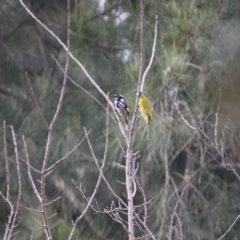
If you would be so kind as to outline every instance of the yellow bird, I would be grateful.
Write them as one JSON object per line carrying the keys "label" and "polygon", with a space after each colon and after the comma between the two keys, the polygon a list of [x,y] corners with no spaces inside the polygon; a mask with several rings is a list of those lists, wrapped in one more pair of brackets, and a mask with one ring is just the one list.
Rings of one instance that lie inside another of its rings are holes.
{"label": "yellow bird", "polygon": [[[138,109],[140,113],[140,114],[144,119],[147,125],[147,138],[149,141],[150,137],[150,121],[152,121],[153,117],[152,109],[151,107],[151,103],[149,99],[140,92],[139,92]],[[136,93],[137,95],[137,90]]]}

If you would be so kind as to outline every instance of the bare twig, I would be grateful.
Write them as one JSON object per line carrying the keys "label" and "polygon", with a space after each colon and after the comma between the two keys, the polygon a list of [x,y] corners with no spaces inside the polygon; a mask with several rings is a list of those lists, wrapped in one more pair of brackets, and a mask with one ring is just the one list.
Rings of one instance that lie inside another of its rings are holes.
{"label": "bare twig", "polygon": [[[86,136],[84,136],[78,144],[70,151],[63,157],[55,162],[55,163],[51,165],[53,166],[48,167],[45,171],[45,172],[49,172],[53,170],[55,167],[57,165],[63,161],[67,159],[67,157],[71,155],[83,142],[85,140]],[[90,129],[87,133],[87,135],[89,135],[91,131]]]}
{"label": "bare twig", "polygon": [[35,94],[33,89],[27,72],[25,72],[25,75],[27,80],[31,95],[34,101],[37,108],[39,114],[46,128],[49,129],[48,123],[47,123],[45,118],[44,117],[40,106]]}
{"label": "bare twig", "polygon": [[[62,42],[58,36],[43,23],[34,15],[24,3],[23,0],[19,0],[20,3],[30,16],[42,27],[60,44],[67,53],[69,50],[67,46]],[[104,93],[104,92],[91,76],[81,62],[76,59],[71,52],[69,52],[69,56],[73,61],[77,63],[77,64],[82,70],[91,83],[95,86],[98,91],[104,96],[107,101],[108,99],[107,94]],[[112,109],[114,109],[112,102],[108,103],[111,105]]]}
{"label": "bare twig", "polygon": [[110,191],[113,195],[113,196],[117,198],[120,203],[121,201],[121,204],[127,208],[128,207],[126,203],[122,200],[122,198],[118,196],[112,188],[108,181],[105,177],[103,173],[102,172],[101,168],[98,163],[97,159],[94,153],[92,146],[88,137],[89,136],[86,136],[87,142],[88,140],[89,147],[95,163],[99,171],[102,175],[102,178]]}
{"label": "bare twig", "polygon": [[[80,216],[77,218],[73,224],[73,226],[70,234],[68,240],[71,240],[73,236],[75,230],[78,223],[83,217],[87,211],[91,204],[96,194],[101,181],[106,160],[107,156],[108,148],[109,126],[109,113],[108,115],[109,107],[109,103],[108,105],[107,103],[106,121],[106,138],[104,154],[102,163],[101,168],[98,179],[93,192],[91,196],[87,202],[87,204],[85,208],[82,212]],[[85,138],[86,137],[93,157],[95,162],[97,161],[97,160],[93,151],[90,141],[88,137],[88,133],[84,127],[85,134]],[[108,103],[108,101],[106,102]]]}
{"label": "bare twig", "polygon": [[144,64],[144,9],[143,2],[144,1],[140,0],[140,43],[139,60],[139,66],[138,83],[138,90],[140,90],[140,84],[142,80],[142,75]]}
{"label": "bare twig", "polygon": [[199,66],[195,64],[188,62],[184,62],[184,65],[187,65],[197,69],[200,71],[204,70],[202,68],[202,67]]}
{"label": "bare twig", "polygon": [[37,213],[42,214],[42,211],[31,208],[27,207],[23,205],[20,206],[24,208],[27,210]]}
{"label": "bare twig", "polygon": [[219,106],[218,104],[217,110],[215,114],[215,118],[217,119],[215,119],[214,132],[215,145],[218,149],[218,116]]}
{"label": "bare twig", "polygon": [[[8,204],[10,208],[10,213],[8,217],[8,223],[7,223],[4,235],[4,240],[10,240],[13,235],[17,234],[18,233],[13,233],[14,228],[17,226],[17,219],[19,211],[20,203],[22,192],[21,173],[20,165],[19,160],[18,148],[17,144],[16,137],[13,126],[10,126],[12,135],[12,138],[14,146],[15,157],[16,163],[17,176],[18,188],[18,194],[17,199],[15,204],[12,203],[9,198],[9,192],[7,193],[7,197],[5,198],[3,194],[0,191],[0,194],[3,198]],[[9,183],[9,187],[7,191],[10,191],[10,185]],[[8,161],[8,157],[7,159],[5,155],[5,160]],[[6,133],[5,132],[4,137],[6,137]],[[6,132],[6,129],[3,130]],[[5,129],[5,125],[4,123],[4,127]],[[6,174],[9,174],[9,170],[8,173]],[[3,140],[6,141],[6,140],[7,139]]]}
{"label": "bare twig", "polygon": [[156,239],[150,229],[149,229],[144,221],[142,221],[138,214],[135,212],[134,215],[140,223],[144,228],[145,230],[151,238],[152,239],[156,240]]}
{"label": "bare twig", "polygon": [[173,226],[173,222],[174,216],[176,216],[177,215],[177,217],[180,223],[179,228],[180,226],[180,231],[182,234],[182,227],[181,222],[178,216],[177,213],[177,208],[182,199],[185,192],[186,188],[187,187],[189,182],[192,177],[191,175],[187,180],[187,182],[183,188],[182,192],[177,201],[173,210],[173,213],[171,215],[171,220],[169,230],[169,234],[168,239],[171,240],[172,238],[172,231],[174,227]]}
{"label": "bare twig", "polygon": [[30,170],[30,166],[31,166],[29,161],[29,157],[27,147],[25,140],[25,138],[26,137],[22,136],[23,143],[26,157],[27,167],[27,171],[30,183],[33,189],[34,193],[36,196],[40,204],[42,201],[42,199],[39,192],[38,191],[34,181],[32,177],[31,171]]}
{"label": "bare twig", "polygon": [[146,224],[148,212],[147,214],[147,205],[146,196],[144,191],[137,177],[135,177],[135,179],[137,183],[138,187],[140,190],[142,194],[143,199],[143,203],[144,213],[143,220],[144,224]]}
{"label": "bare twig", "polygon": [[[42,195],[41,207],[42,207],[44,227],[45,233],[48,239],[52,239],[52,236],[49,224],[49,219],[47,215],[47,211],[45,201],[45,189],[46,191],[45,184],[46,172],[47,165],[49,158],[50,147],[52,142],[52,132],[55,124],[59,115],[63,100],[67,81],[69,59],[69,57],[70,52],[69,51],[69,47],[70,39],[69,41],[70,36],[70,32],[68,30],[67,35],[67,46],[63,45],[66,47],[66,53],[67,51],[66,58],[66,62],[64,74],[64,77],[61,91],[56,110],[49,126],[49,130],[47,140],[44,157],[42,166],[41,183],[41,197]],[[68,15],[68,22],[68,26],[70,26],[70,18]],[[69,16],[69,8],[70,4],[68,0],[68,14]],[[37,22],[40,23],[39,19]],[[23,4],[21,0],[20,0],[22,4]],[[30,14],[34,16],[32,13]]]}
{"label": "bare twig", "polygon": [[[83,91],[88,95],[95,101],[106,111],[106,107],[96,98],[88,91],[79,84],[75,82],[72,78],[68,76],[68,79],[71,83],[79,88]],[[53,59],[56,63],[62,72],[64,73],[64,70],[57,59],[52,55],[51,55]],[[114,118],[111,113],[109,113],[113,120],[116,122]]]}
{"label": "bare twig", "polygon": [[143,90],[145,82],[146,77],[152,65],[155,54],[156,48],[157,36],[158,20],[158,15],[156,15],[155,18],[155,23],[154,34],[154,38],[153,42],[152,51],[149,63],[143,74],[141,82],[140,91],[141,92],[143,92]]}
{"label": "bare twig", "polygon": [[134,240],[134,231],[133,222],[134,218],[133,216],[134,212],[133,195],[132,183],[133,175],[133,166],[132,162],[131,149],[129,148],[127,149],[126,166],[125,172],[126,184],[127,195],[128,205],[128,239],[130,240]]}
{"label": "bare twig", "polygon": [[[29,166],[29,168],[33,170],[35,172],[39,174],[41,174],[41,171],[38,170],[31,165],[29,165],[27,161],[25,159],[21,158],[21,159],[25,164]],[[23,137],[24,137],[24,136],[23,135]]]}
{"label": "bare twig", "polygon": [[223,239],[232,228],[240,217],[240,213],[235,219],[226,232],[219,238],[217,239],[219,240]]}
{"label": "bare twig", "polygon": [[188,127],[194,130],[197,130],[197,127],[191,125],[184,117],[181,113],[179,109],[178,105],[175,101],[174,104],[174,108],[178,113],[182,119],[186,124],[187,126],[188,124]]}
{"label": "bare twig", "polygon": [[53,203],[59,200],[60,199],[64,196],[64,192],[63,194],[56,198],[45,204],[45,206],[51,205]]}
{"label": "bare twig", "polygon": [[219,149],[209,137],[203,129],[200,129],[191,125],[184,117],[180,111],[176,103],[174,103],[175,109],[178,113],[182,119],[191,129],[196,130],[200,133],[203,137],[216,151],[221,157],[223,162],[225,163],[221,164],[228,170],[232,171],[239,181],[240,181],[240,177],[236,170],[233,166],[229,161],[229,157],[224,155],[224,151],[221,149]]}
{"label": "bare twig", "polygon": [[7,187],[6,195],[6,199],[9,199],[10,182],[9,164],[8,159],[7,147],[6,136],[6,121],[4,121],[3,124],[3,134],[4,150],[5,166],[6,175]]}
{"label": "bare twig", "polygon": [[183,236],[182,225],[181,219],[179,217],[177,212],[176,211],[175,215],[178,221],[180,234],[180,240],[183,240]]}
{"label": "bare twig", "polygon": [[[21,172],[19,160],[19,156],[17,143],[16,138],[16,134],[15,134],[13,126],[10,126],[12,132],[12,136],[14,145],[15,158],[16,162],[17,173],[18,183],[18,193],[17,202],[15,204],[14,219],[13,217],[12,230],[15,228],[17,218],[19,209],[20,201],[22,193],[22,187],[21,176]],[[10,235],[12,235],[12,231],[11,233]]]}

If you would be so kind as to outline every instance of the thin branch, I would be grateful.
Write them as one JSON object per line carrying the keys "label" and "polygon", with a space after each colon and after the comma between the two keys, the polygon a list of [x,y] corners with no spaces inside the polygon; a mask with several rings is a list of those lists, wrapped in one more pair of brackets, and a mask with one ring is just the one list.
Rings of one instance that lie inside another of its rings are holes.
{"label": "thin branch", "polygon": [[134,215],[140,223],[144,228],[148,234],[152,239],[156,240],[156,239],[151,231],[147,226],[145,223],[145,221],[144,223],[136,212],[135,211]]}
{"label": "thin branch", "polygon": [[64,192],[63,194],[56,198],[45,204],[45,206],[51,205],[53,203],[59,200],[60,199],[64,196]]}
{"label": "thin branch", "polygon": [[10,182],[9,164],[8,157],[7,149],[6,134],[6,121],[4,121],[3,124],[3,134],[4,150],[5,166],[6,175],[7,187],[6,195],[6,199],[9,199]]}
{"label": "thin branch", "polygon": [[27,72],[25,72],[25,74],[27,81],[30,91],[32,97],[34,101],[36,106],[41,119],[42,119],[43,122],[47,129],[49,129],[48,123],[47,123],[45,118],[44,117],[40,106],[35,94],[33,89]]}
{"label": "thin branch", "polygon": [[127,149],[126,166],[125,172],[126,184],[127,195],[128,205],[128,236],[129,240],[134,240],[134,229],[133,222],[134,218],[133,216],[134,212],[133,195],[132,183],[133,175],[133,168],[131,152],[131,148],[129,148]]}
{"label": "thin branch", "polygon": [[19,211],[20,203],[22,192],[21,172],[20,168],[19,159],[18,147],[17,144],[16,137],[13,126],[10,126],[11,130],[14,147],[15,156],[17,173],[18,189],[18,194],[16,203],[15,203],[13,207],[12,202],[10,206],[11,208],[11,212],[9,216],[9,220],[7,226],[8,231],[5,232],[4,239],[9,239],[11,238],[13,234],[12,232],[13,230],[17,225],[16,223]]}
{"label": "thin branch", "polygon": [[171,165],[171,164],[179,154],[181,152],[185,149],[187,145],[191,143],[191,142],[195,136],[197,132],[195,131],[191,137],[184,143],[172,157],[170,161],[169,160],[169,165]]}
{"label": "thin branch", "polygon": [[127,208],[128,207],[126,203],[118,196],[112,188],[108,181],[105,177],[102,171],[100,166],[99,165],[96,157],[93,150],[92,146],[88,137],[89,136],[86,136],[90,150],[93,157],[95,163],[99,171],[102,175],[102,178],[110,191],[113,195],[113,196],[117,198],[120,203],[121,201],[121,204]]}
{"label": "thin branch", "polygon": [[39,192],[38,191],[34,181],[32,177],[31,171],[30,170],[30,166],[31,166],[29,161],[29,157],[27,147],[25,140],[25,138],[23,135],[22,137],[24,148],[25,153],[26,157],[27,167],[27,171],[30,183],[33,189],[34,193],[36,196],[40,204],[42,201],[42,199]]}
{"label": "thin branch", "polygon": [[[77,218],[73,224],[73,226],[70,234],[68,240],[71,240],[73,236],[75,230],[78,223],[83,217],[87,211],[91,204],[96,194],[101,181],[106,160],[107,156],[108,148],[109,126],[109,117],[108,113],[109,107],[108,101],[107,100],[107,104],[106,121],[106,135],[105,133],[106,138],[104,154],[102,163],[101,168],[97,182],[95,186],[95,188],[90,198],[87,203],[86,207],[85,208],[82,212],[80,216]],[[88,133],[84,127],[85,137],[86,137],[94,159],[94,161],[98,161],[97,160],[93,151],[92,148],[91,144],[88,137]]]}
{"label": "thin branch", "polygon": [[[84,136],[78,144],[70,151],[63,157],[55,162],[55,163],[51,165],[53,166],[48,167],[45,171],[45,173],[48,172],[52,171],[55,167],[57,165],[63,161],[67,159],[67,157],[71,155],[83,142],[85,140],[86,136]],[[87,135],[89,135],[91,131],[90,129],[87,133]]]}
{"label": "thin branch", "polygon": [[14,207],[10,200],[5,197],[0,190],[0,194],[4,200],[5,201],[7,202],[10,208],[10,212],[8,216],[8,222],[7,222],[5,231],[4,235],[3,240],[10,240],[11,237],[10,232],[12,226],[11,225],[13,217],[14,211]]}
{"label": "thin branch", "polygon": [[183,240],[184,236],[183,238],[182,224],[181,219],[179,217],[177,212],[176,211],[175,215],[178,221],[180,233],[180,240]]}
{"label": "thin branch", "polygon": [[[176,102],[174,102],[175,109],[178,113],[182,119],[191,129],[196,130],[200,133],[207,142],[211,144],[211,145],[221,157],[224,162],[223,166],[228,170],[231,170],[235,175],[240,182],[240,177],[236,170],[233,166],[229,161],[228,157],[225,157],[222,149],[220,150],[209,137],[205,132],[203,129],[200,129],[191,125],[184,117],[180,111],[178,107]],[[229,168],[229,169],[227,168],[228,166]]]}
{"label": "thin branch", "polygon": [[[69,41],[70,35],[70,30],[68,30],[67,33],[67,46],[66,46],[62,43],[65,47],[66,53],[66,61],[64,73],[64,77],[61,91],[56,110],[53,117],[49,127],[49,130],[47,140],[44,157],[42,166],[41,183],[41,192],[42,200],[41,204],[43,215],[42,213],[43,218],[44,226],[45,233],[48,239],[52,239],[52,236],[49,224],[46,206],[45,201],[45,190],[46,192],[45,183],[46,174],[45,172],[49,158],[50,147],[52,142],[52,131],[55,124],[59,115],[61,109],[64,96],[67,82],[68,69],[69,63],[69,56],[70,54],[69,49],[70,39]],[[68,28],[70,25],[70,11],[69,9],[70,5],[69,0],[68,1],[67,5],[68,11],[68,24],[67,22]],[[31,16],[34,16],[36,21],[42,26],[43,26],[47,27],[39,21],[30,10],[29,11],[27,7],[25,9],[29,12]],[[22,0],[19,1],[25,6],[22,1]],[[55,34],[54,35],[60,40]]]}
{"label": "thin branch", "polygon": [[149,63],[143,74],[140,88],[140,92],[143,92],[143,90],[145,82],[146,77],[152,65],[156,50],[157,35],[158,31],[157,33],[158,23],[158,15],[155,16],[155,20],[154,37],[152,49],[152,52]]}
{"label": "thin branch", "polygon": [[[182,199],[185,192],[186,188],[187,187],[189,182],[192,177],[191,175],[187,180],[187,182],[184,187],[180,196],[177,201],[173,210],[173,213],[171,215],[171,220],[170,224],[169,233],[168,239],[171,240],[172,238],[172,231],[174,227],[173,226],[173,220],[175,215],[176,217],[177,212],[177,208]],[[180,228],[182,227],[180,224]],[[182,232],[182,228],[180,231]]]}
{"label": "thin branch", "polygon": [[43,214],[43,212],[42,211],[31,208],[27,207],[23,205],[20,206],[24,208],[25,208],[25,209],[39,214]]}
{"label": "thin branch", "polygon": [[215,119],[214,132],[215,145],[218,149],[218,116],[219,106],[218,104],[217,111],[215,114],[215,118],[217,119]]}
{"label": "thin branch", "polygon": [[[68,76],[68,80],[73,84],[79,88],[83,91],[88,95],[95,101],[106,111],[106,107],[96,98],[88,91],[79,84],[75,82],[72,78]],[[56,58],[52,55],[51,55],[53,59],[56,63],[57,65],[64,74],[64,70]],[[115,122],[116,123],[117,123],[115,119],[111,113],[109,111],[109,113],[111,117]]]}
{"label": "thin branch", "polygon": [[[60,44],[64,49],[67,53],[69,51],[68,47],[62,42],[58,36],[43,23],[34,15],[24,3],[23,0],[19,0],[20,3],[30,16],[42,27]],[[105,94],[98,84],[95,81],[90,75],[86,69],[82,64],[82,63],[75,58],[71,52],[69,52],[69,56],[73,61],[77,63],[77,64],[82,70],[91,83],[95,86],[98,91],[104,96],[106,100],[108,99],[107,94]],[[112,109],[114,109],[114,107],[112,103],[110,102]]]}
{"label": "thin branch", "polygon": [[182,119],[186,124],[187,126],[188,124],[188,127],[194,130],[197,130],[197,127],[191,125],[184,117],[181,113],[179,109],[178,105],[175,101],[174,104],[174,108],[178,113]]}
{"label": "thin branch", "polygon": [[[36,172],[36,173],[41,174],[41,171],[37,170],[37,169],[30,165],[29,164],[29,168]],[[21,157],[22,162],[23,162],[27,165],[28,165],[27,161],[22,158]]]}
{"label": "thin branch", "polygon": [[143,200],[144,213],[143,220],[144,224],[146,224],[148,212],[147,214],[147,202],[145,193],[137,177],[135,177],[135,179],[140,190],[142,194]]}
{"label": "thin branch", "polygon": [[199,66],[195,64],[188,62],[184,62],[184,64],[190,66],[199,70],[200,71],[204,70],[202,68],[202,67]]}
{"label": "thin branch", "polygon": [[[140,87],[140,84],[142,80],[142,75],[144,63],[144,9],[143,2],[144,1],[140,0],[140,44],[139,61],[139,72],[138,79],[139,87]],[[139,91],[140,89],[141,88],[138,88]]]}
{"label": "thin branch", "polygon": [[223,239],[226,235],[232,228],[240,217],[240,213],[235,219],[226,232],[219,238],[217,239],[219,240]]}

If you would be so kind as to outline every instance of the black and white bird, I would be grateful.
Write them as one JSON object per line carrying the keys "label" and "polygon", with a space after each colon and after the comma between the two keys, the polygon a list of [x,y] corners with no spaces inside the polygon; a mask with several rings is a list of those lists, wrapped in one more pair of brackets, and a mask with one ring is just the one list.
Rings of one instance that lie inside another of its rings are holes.
{"label": "black and white bird", "polygon": [[118,116],[124,117],[126,125],[126,129],[128,130],[128,120],[130,111],[128,106],[127,105],[126,101],[122,95],[118,94],[117,95],[113,95],[114,99],[115,97],[114,104],[116,112],[120,115]]}

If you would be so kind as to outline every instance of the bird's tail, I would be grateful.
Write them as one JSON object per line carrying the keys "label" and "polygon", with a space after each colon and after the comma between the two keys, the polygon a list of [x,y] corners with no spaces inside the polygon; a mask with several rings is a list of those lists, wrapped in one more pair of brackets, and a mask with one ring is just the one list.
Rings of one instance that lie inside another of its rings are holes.
{"label": "bird's tail", "polygon": [[146,123],[147,131],[147,138],[149,141],[150,137],[150,121],[151,121],[149,117],[150,116],[145,116],[144,119]]}
{"label": "bird's tail", "polygon": [[150,140],[150,121],[146,124],[147,126],[147,139]]}
{"label": "bird's tail", "polygon": [[127,106],[125,114],[125,123],[126,123],[125,127],[127,131],[129,130],[128,125],[128,119],[130,111],[130,110]]}
{"label": "bird's tail", "polygon": [[128,117],[125,117],[125,127],[127,131],[129,130],[128,125]]}

